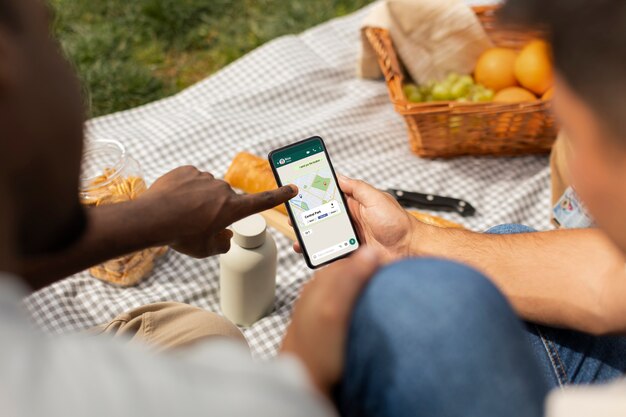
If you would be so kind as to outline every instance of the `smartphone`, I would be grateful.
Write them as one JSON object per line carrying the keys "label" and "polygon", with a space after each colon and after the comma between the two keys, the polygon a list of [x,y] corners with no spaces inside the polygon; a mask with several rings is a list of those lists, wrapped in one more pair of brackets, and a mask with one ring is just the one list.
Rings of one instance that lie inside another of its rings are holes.
{"label": "smartphone", "polygon": [[299,191],[296,197],[289,201],[286,206],[307,264],[312,270],[347,256],[359,248],[360,242],[348,210],[345,197],[340,188],[324,142],[321,137],[314,137],[274,150],[268,156],[274,175],[279,186],[291,184],[297,185]]}

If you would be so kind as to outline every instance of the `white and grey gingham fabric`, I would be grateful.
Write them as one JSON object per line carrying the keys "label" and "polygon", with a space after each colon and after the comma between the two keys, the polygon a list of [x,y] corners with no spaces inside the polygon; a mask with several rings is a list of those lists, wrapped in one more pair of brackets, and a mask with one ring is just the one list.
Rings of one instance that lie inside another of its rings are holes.
{"label": "white and grey gingham fabric", "polygon": [[[352,177],[361,178],[381,188],[393,187],[465,198],[477,207],[478,215],[465,219],[453,214],[442,215],[478,231],[500,223],[523,223],[539,229],[549,229],[549,169],[546,157],[492,158],[464,158],[449,160],[422,160],[409,152],[405,124],[390,105],[385,83],[356,79],[355,71],[359,39],[359,26],[366,9],[349,16],[331,21],[297,36],[286,36],[263,46],[216,74],[175,96],[146,106],[93,120],[88,123],[88,138],[121,140],[141,164],[148,182],[180,165],[189,164],[222,176],[234,155],[245,150],[263,156],[274,148],[314,135],[321,135],[325,140],[337,171]],[[157,265],[152,275],[137,287],[124,289],[105,284],[82,273],[39,291],[24,301],[37,325],[53,333],[79,331],[108,321],[121,312],[149,303],[164,301],[186,302],[219,313],[219,268],[217,259],[195,260],[170,251]],[[275,312],[244,331],[255,355],[260,358],[273,357],[290,318],[292,307],[302,285],[311,275],[303,260],[291,250],[290,241],[274,232],[279,250],[279,265]]]}

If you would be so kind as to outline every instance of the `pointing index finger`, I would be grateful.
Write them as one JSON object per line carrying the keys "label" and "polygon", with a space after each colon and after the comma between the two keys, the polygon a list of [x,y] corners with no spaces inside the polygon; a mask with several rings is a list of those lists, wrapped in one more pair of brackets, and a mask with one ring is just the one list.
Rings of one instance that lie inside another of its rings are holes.
{"label": "pointing index finger", "polygon": [[287,185],[274,190],[253,194],[240,195],[235,198],[234,205],[234,211],[233,215],[239,218],[244,218],[253,214],[268,210],[288,201],[296,195],[298,190],[295,185]]}

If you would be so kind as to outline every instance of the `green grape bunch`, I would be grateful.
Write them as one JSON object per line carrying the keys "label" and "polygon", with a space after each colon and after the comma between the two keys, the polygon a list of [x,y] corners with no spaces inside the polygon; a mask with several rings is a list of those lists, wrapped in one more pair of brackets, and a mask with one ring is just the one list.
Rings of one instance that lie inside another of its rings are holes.
{"label": "green grape bunch", "polygon": [[461,75],[454,73],[450,73],[443,82],[430,82],[423,85],[417,85],[413,83],[408,83],[403,86],[403,90],[405,95],[409,101],[417,103],[436,101],[480,102],[489,102],[493,100],[494,95],[494,91],[480,84],[476,83],[470,75]]}

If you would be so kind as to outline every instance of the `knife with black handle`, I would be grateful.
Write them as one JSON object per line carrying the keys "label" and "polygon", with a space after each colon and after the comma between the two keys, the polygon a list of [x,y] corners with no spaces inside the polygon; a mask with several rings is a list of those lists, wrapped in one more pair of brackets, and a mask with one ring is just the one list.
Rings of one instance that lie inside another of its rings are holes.
{"label": "knife with black handle", "polygon": [[464,217],[472,216],[476,213],[476,209],[468,202],[464,200],[448,197],[412,192],[396,189],[390,189],[386,191],[393,196],[403,207],[411,207],[434,211],[438,211],[455,212]]}

